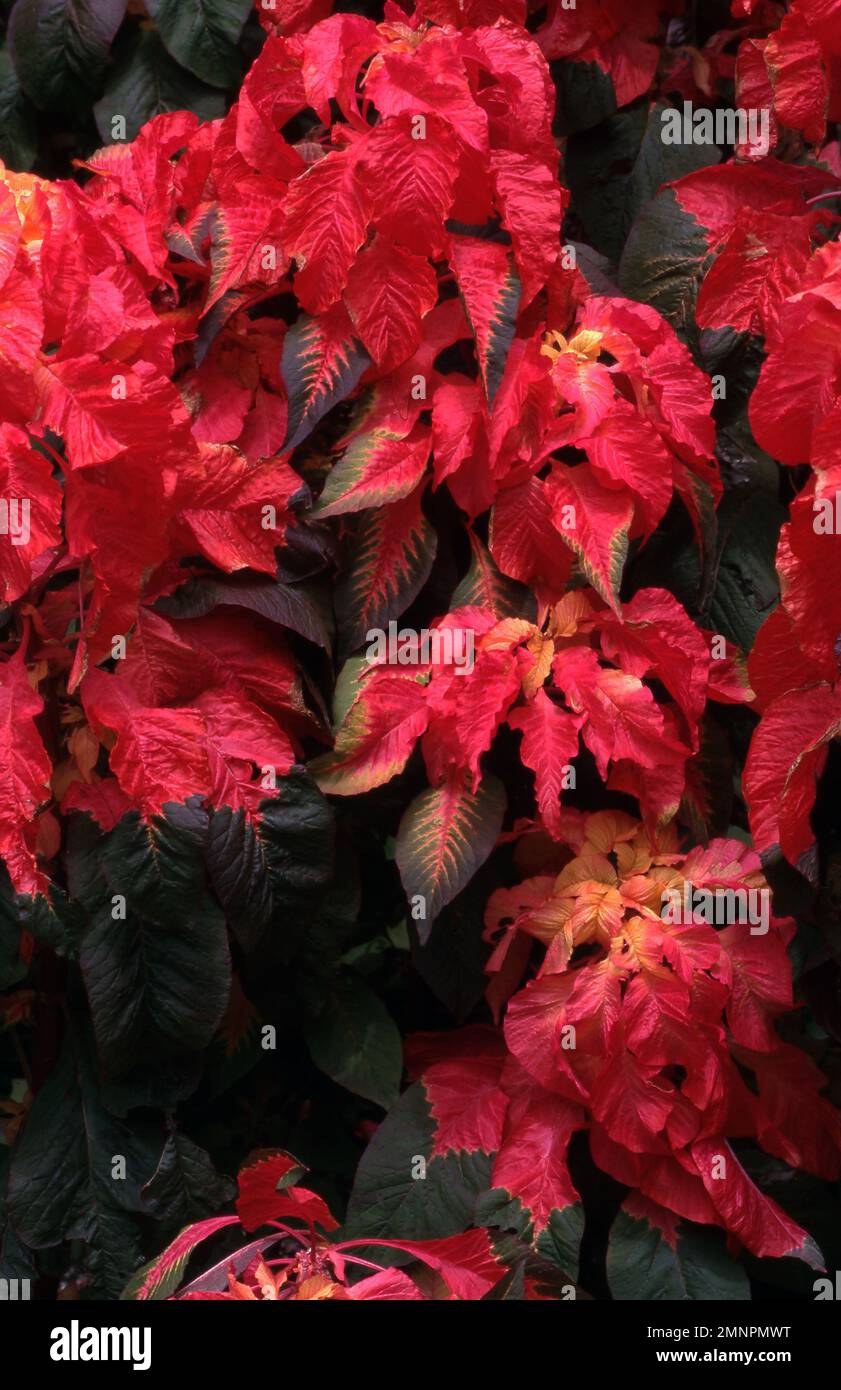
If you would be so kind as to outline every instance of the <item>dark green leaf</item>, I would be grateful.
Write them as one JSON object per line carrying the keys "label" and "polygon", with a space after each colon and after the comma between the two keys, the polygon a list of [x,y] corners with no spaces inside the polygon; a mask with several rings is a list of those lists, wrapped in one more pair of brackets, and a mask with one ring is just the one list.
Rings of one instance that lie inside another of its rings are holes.
{"label": "dark green leaf", "polygon": [[[84,903],[92,921],[83,941],[80,958],[98,1046],[110,1074],[124,1074],[140,1061],[171,1060],[173,1053],[202,1049],[210,1041],[224,1015],[230,987],[230,968],[224,916],[207,889],[204,855],[208,816],[194,808],[171,806],[167,815],[146,826],[135,813],[127,816],[103,842],[97,894]],[[125,919],[120,919],[120,898],[125,900]]]}
{"label": "dark green leaf", "polygon": [[242,76],[242,64],[236,48],[246,20],[253,6],[251,0],[146,0],[148,11],[156,20],[161,37],[169,53],[195,76],[214,86],[224,88],[234,85]]}
{"label": "dark green leaf", "polygon": [[15,1233],[25,1244],[35,1249],[44,1249],[70,1239],[82,1240],[88,1246],[86,1263],[91,1281],[87,1293],[115,1299],[140,1259],[135,1223],[129,1214],[144,1211],[140,1188],[152,1175],[160,1148],[148,1126],[128,1125],[108,1114],[102,1104],[89,1048],[74,1028],[70,1030],[58,1065],[37,1093],[13,1152],[9,1180],[9,1213]]}
{"label": "dark green leaf", "polygon": [[178,1130],[168,1137],[154,1174],[142,1189],[142,1197],[155,1216],[168,1227],[178,1228],[216,1212],[231,1200],[235,1192],[234,1184],[215,1170],[208,1154]]}
{"label": "dark green leaf", "polygon": [[674,1236],[670,1236],[653,1221],[634,1215],[623,1209],[618,1214],[611,1229],[607,1258],[607,1274],[613,1298],[624,1301],[738,1301],[750,1299],[750,1287],[745,1271],[727,1255],[724,1232],[714,1228],[678,1220]]}
{"label": "dark green leaf", "polygon": [[346,974],[336,979],[323,1002],[322,1011],[305,1027],[305,1035],[313,1060],[318,1067],[341,1086],[387,1109],[397,1100],[402,1069],[402,1041],[396,1025],[378,996],[357,976]]}
{"label": "dark green leaf", "polygon": [[360,1160],[347,1212],[346,1236],[426,1239],[456,1234],[473,1224],[477,1196],[489,1185],[492,1155],[481,1152],[451,1151],[445,1156],[431,1156],[435,1127],[423,1086],[419,1082],[408,1089],[381,1124]]}
{"label": "dark green leaf", "polygon": [[636,219],[626,242],[619,265],[618,278],[619,288],[624,295],[651,305],[667,318],[678,331],[694,329],[694,307],[707,249],[705,230],[692,215],[681,209],[673,190],[665,189],[644,206]]}
{"label": "dark green leaf", "polygon": [[330,807],[308,774],[298,769],[281,781],[276,798],[263,802],[259,830],[239,811],[223,808],[211,814],[207,848],[207,866],[216,892],[243,947],[249,951],[264,942],[271,929],[282,935],[295,919],[312,912],[326,889],[333,869],[334,824]]}
{"label": "dark green leaf", "polygon": [[5,46],[0,52],[0,159],[17,173],[31,169],[37,153],[37,133],[34,111],[21,87],[8,50]]}
{"label": "dark green leaf", "polygon": [[[223,93],[202,82],[177,64],[165,49],[157,33],[150,29],[141,29],[131,34],[108,77],[103,96],[93,109],[97,126],[104,142],[133,139],[145,122],[162,113],[186,109],[192,111],[203,120],[212,120],[224,116],[226,103]],[[115,131],[114,120],[119,117],[124,117],[126,131]]]}
{"label": "dark green leaf", "polygon": [[573,135],[569,141],[565,169],[572,196],[572,210],[581,220],[588,241],[613,261],[618,261],[632,224],[642,209],[659,191],[663,185],[705,166],[719,162],[722,155],[716,147],[690,144],[665,144],[662,139],[661,113],[666,108],[664,103],[658,103],[649,110],[637,107],[619,112],[596,128]]}
{"label": "dark green leaf", "polygon": [[10,20],[9,33],[12,56],[21,85],[29,97],[42,109],[62,108],[71,110],[87,104],[100,82],[109,58],[111,46],[125,14],[126,0],[18,0]]}
{"label": "dark green leaf", "polygon": [[175,618],[189,618],[203,616],[218,606],[245,608],[291,630],[328,651],[331,645],[331,637],[313,593],[303,584],[294,585],[272,580],[243,582],[208,578],[190,580],[173,594],[159,600],[156,606],[165,615]]}
{"label": "dark green leaf", "polygon": [[612,81],[609,76],[595,63],[566,60],[550,64],[557,92],[556,127],[559,133],[563,135],[597,125],[616,110],[616,99]]}

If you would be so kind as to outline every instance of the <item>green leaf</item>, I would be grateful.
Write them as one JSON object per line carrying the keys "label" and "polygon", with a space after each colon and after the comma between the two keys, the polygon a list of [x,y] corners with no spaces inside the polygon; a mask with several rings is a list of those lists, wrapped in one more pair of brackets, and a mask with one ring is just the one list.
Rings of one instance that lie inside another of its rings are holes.
{"label": "green leaf", "polygon": [[298,769],[282,780],[275,798],[262,802],[259,828],[246,818],[244,812],[223,808],[211,814],[206,852],[208,869],[216,892],[241,945],[248,951],[264,945],[273,932],[282,940],[292,926],[311,915],[320,902],[332,875],[334,858],[334,825],[332,811],[308,773]]}
{"label": "green leaf", "polygon": [[93,109],[98,129],[105,143],[114,140],[114,117],[123,117],[125,121],[125,140],[132,140],[145,122],[162,113],[188,109],[204,120],[218,119],[225,114],[226,103],[223,93],[205,84],[177,64],[167,52],[157,33],[149,28],[132,31],[115,56],[116,61],[108,76],[103,96]]}
{"label": "green leaf", "polygon": [[[204,858],[208,816],[197,808],[173,806],[147,826],[132,812],[104,839],[99,858],[99,874],[84,903],[92,922],[82,942],[80,960],[99,1050],[110,1074],[122,1075],[139,1061],[171,1060],[173,1053],[201,1049],[209,1043],[225,1012],[230,986],[230,962],[223,914],[209,893]],[[121,910],[115,898],[125,900],[125,920],[112,914]]]}
{"label": "green leaf", "polygon": [[369,509],[361,516],[349,547],[344,574],[336,589],[335,601],[341,640],[340,657],[360,647],[372,628],[385,629],[390,620],[398,618],[416,598],[430,574],[436,553],[437,537],[421,508],[422,488],[418,488],[407,497],[388,506]]}
{"label": "green leaf", "polygon": [[126,1124],[110,1115],[103,1106],[89,1047],[75,1027],[70,1026],[58,1065],[37,1093],[12,1154],[9,1181],[8,1213],[18,1238],[35,1250],[56,1246],[63,1240],[81,1240],[87,1245],[86,1264],[90,1277],[89,1295],[115,1299],[141,1258],[131,1215],[145,1211],[140,1189],[153,1173],[160,1146],[156,1125]]}
{"label": "green leaf", "polygon": [[556,90],[556,113],[555,126],[558,133],[563,135],[597,125],[616,111],[616,99],[612,81],[596,62],[552,61],[550,69]]}
{"label": "green leaf", "polygon": [[[682,539],[664,530],[638,557],[633,568],[633,589],[664,584],[705,627],[724,636],[748,653],[759,629],[779,599],[779,581],[776,569],[777,542],[786,513],[777,496],[778,468],[772,463],[767,471],[762,461],[742,454],[735,474],[734,449],[728,448],[727,489],[716,513],[716,526],[711,538],[709,562],[702,571],[694,538],[688,531]],[[723,435],[718,446],[722,454]]]}
{"label": "green leaf", "polygon": [[416,796],[402,817],[398,831],[396,857],[407,898],[422,897],[426,916],[417,922],[421,942],[427,938],[432,922],[466,885],[491,852],[501,829],[506,803],[505,788],[495,776],[486,774],[475,793],[462,784],[448,784],[439,788],[430,788]]}
{"label": "green leaf", "polygon": [[4,47],[0,51],[0,159],[16,173],[30,170],[37,153],[37,131],[34,111],[21,87],[8,49]]}
{"label": "green leaf", "polygon": [[376,428],[368,432],[356,435],[333,465],[329,473],[315,511],[317,517],[324,518],[393,504],[415,490],[424,473],[430,454],[430,436],[428,430],[419,431],[417,438],[410,441],[405,434],[382,428]]}
{"label": "green leaf", "polygon": [[575,1202],[562,1209],[556,1209],[551,1212],[547,1228],[539,1236],[536,1243],[537,1252],[575,1281],[579,1278],[580,1249],[585,1223],[584,1209],[581,1203]]}
{"label": "green leaf", "polygon": [[350,330],[348,319],[332,312],[317,320],[303,313],[285,335],[281,365],[281,375],[288,395],[288,416],[287,437],[282,447],[283,453],[296,448],[312,431],[328,410],[351,393],[370,362],[368,355]]}
{"label": "green leaf", "polygon": [[459,1022],[469,1016],[482,997],[489,981],[484,968],[491,949],[483,939],[484,915],[490,893],[497,884],[490,866],[482,868],[455,901],[444,909],[433,925],[424,946],[413,943],[412,965],[436,997]]}
{"label": "green leaf", "polygon": [[356,975],[346,974],[336,979],[329,991],[320,1014],[305,1027],[305,1036],[313,1060],[318,1067],[341,1086],[387,1109],[397,1100],[402,1069],[402,1041],[395,1023],[377,995]]}
{"label": "green leaf", "polygon": [[749,651],[762,624],[776,605],[779,594],[779,582],[776,569],[776,551],[781,525],[786,519],[786,511],[776,498],[748,491],[726,495],[717,513],[719,546],[711,600],[708,608],[710,623],[716,631],[735,643],[744,651]]}
{"label": "green leaf", "polygon": [[611,1227],[607,1257],[607,1276],[613,1298],[624,1301],[743,1301],[751,1298],[748,1276],[727,1254],[724,1233],[718,1229],[678,1220],[665,1211],[663,1225],[656,1219],[660,1209],[651,1204],[651,1215],[632,1215],[626,1202]]}
{"label": "green leaf", "polygon": [[26,94],[42,109],[60,108],[71,111],[86,106],[101,80],[109,59],[111,46],[125,14],[126,0],[18,0],[9,23],[10,45],[17,75]]}
{"label": "green leaf", "polygon": [[505,1188],[496,1187],[483,1194],[478,1200],[475,1215],[478,1224],[514,1232],[525,1242],[534,1242],[534,1250],[574,1282],[579,1276],[580,1247],[585,1225],[585,1215],[582,1203],[577,1201],[551,1211],[547,1225],[540,1232],[535,1240],[532,1214],[523,1204],[519,1197],[512,1197]]}
{"label": "green leaf", "polygon": [[646,204],[658,193],[662,186],[699,169],[720,162],[721,152],[714,146],[668,145],[663,142],[661,113],[668,107],[660,101],[647,112],[643,107],[620,111],[596,128],[571,136],[565,162],[565,172],[572,194],[572,210],[581,220],[588,241],[613,261],[618,261],[634,220]]}
{"label": "green leaf", "polygon": [[645,111],[638,106],[615,114],[597,126],[571,135],[568,141],[564,166],[565,183],[570,187],[572,212],[579,218],[587,241],[613,261],[618,260],[628,230],[627,217],[628,186],[634,161],[638,155],[645,127]]}
{"label": "green leaf", "polygon": [[41,944],[48,946],[60,955],[75,956],[83,925],[83,915],[78,905],[68,898],[56,884],[51,885],[49,900],[39,893],[36,897],[14,893],[6,866],[0,862],[0,988],[8,988],[23,979],[28,969],[19,956],[19,945],[22,931],[26,931]]}
{"label": "green leaf", "polygon": [[526,586],[502,574],[484,543],[471,530],[469,537],[471,548],[471,561],[469,569],[453,593],[450,603],[451,610],[470,605],[489,608],[500,618],[512,616],[523,617],[533,622],[536,616],[536,602]]}
{"label": "green leaf", "polygon": [[154,1174],[142,1189],[142,1197],[155,1216],[168,1228],[177,1228],[206,1216],[231,1201],[235,1193],[235,1185],[215,1170],[208,1154],[178,1130],[169,1135]]}
{"label": "green leaf", "polygon": [[347,1238],[367,1237],[426,1239],[458,1234],[474,1223],[474,1212],[478,1195],[489,1186],[493,1156],[482,1152],[450,1151],[444,1156],[432,1156],[435,1127],[424,1088],[420,1082],[409,1088],[381,1123],[360,1160],[349,1203],[344,1233]]}
{"label": "green leaf", "polygon": [[643,208],[634,223],[624,248],[618,270],[619,288],[624,295],[653,306],[679,330],[694,332],[694,308],[707,250],[706,232],[692,215],[682,210],[673,189],[664,189]]}
{"label": "green leaf", "polygon": [[225,88],[235,85],[242,77],[242,64],[236,48],[252,6],[252,0],[146,0],[148,12],[156,21],[161,38],[171,56],[197,77],[214,86]]}

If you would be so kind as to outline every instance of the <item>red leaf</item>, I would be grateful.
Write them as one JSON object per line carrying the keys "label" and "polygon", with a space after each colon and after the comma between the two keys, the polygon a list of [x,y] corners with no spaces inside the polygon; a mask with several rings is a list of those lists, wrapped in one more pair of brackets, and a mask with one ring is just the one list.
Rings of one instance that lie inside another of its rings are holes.
{"label": "red leaf", "polygon": [[561,839],[560,798],[564,769],[578,753],[579,733],[581,721],[560,708],[541,687],[537,693],[533,702],[510,713],[507,721],[510,727],[521,730],[523,734],[521,749],[522,760],[535,774],[537,805],[546,828],[555,839]]}
{"label": "red leaf", "polygon": [[821,1255],[808,1233],[791,1220],[772,1199],[765,1196],[750,1180],[726,1141],[710,1138],[697,1141],[691,1147],[691,1157],[709,1195],[727,1229],[737,1235],[747,1249],[759,1257],[768,1256],[780,1258],[786,1255],[803,1260],[813,1268],[820,1269],[824,1267]]}
{"label": "red leaf", "polygon": [[60,527],[62,504],[61,489],[53,477],[51,465],[43,455],[30,447],[26,435],[12,425],[4,424],[0,426],[0,575],[3,585],[3,600],[8,603],[20,598],[29,588],[33,575],[33,565],[45,551],[62,543]]}
{"label": "red leaf", "polygon": [[602,598],[618,613],[619,609],[618,593],[628,547],[628,534],[633,514],[633,498],[626,488],[609,488],[601,486],[588,464],[574,468],[554,467],[548,484],[552,505],[553,524],[558,534],[575,555],[585,575]]}
{"label": "red leaf", "polygon": [[753,737],[745,766],[744,784],[752,831],[757,849],[762,853],[778,843],[791,862],[795,863],[814,841],[809,816],[816,794],[817,782],[826,761],[828,744],[841,730],[841,690],[824,684],[783,695],[768,706]]}
{"label": "red leaf", "polygon": [[15,892],[31,894],[46,891],[47,880],[36,867],[35,846],[37,830],[34,816],[50,795],[51,764],[35,722],[43,707],[42,699],[31,686],[21,650],[0,667],[0,747],[4,772],[0,789],[0,854],[5,861]]}
{"label": "red leaf", "polygon": [[421,340],[421,321],[435,304],[438,294],[436,277],[426,257],[404,249],[380,233],[371,245],[358,256],[349,274],[344,293],[344,300],[362,343],[381,371],[388,371],[401,364],[415,352]]}
{"label": "red leaf", "polygon": [[302,305],[312,314],[322,313],[336,303],[346,284],[349,270],[364,239],[370,213],[370,196],[367,183],[359,175],[353,150],[331,151],[288,185],[282,236],[285,251],[295,259],[299,268],[295,280],[295,291]]}
{"label": "red leaf", "polygon": [[372,220],[381,236],[423,256],[441,254],[445,238],[443,225],[451,204],[457,167],[458,146],[451,127],[438,116],[428,115],[423,139],[413,136],[414,122],[408,112],[381,122],[369,135],[360,156],[360,163],[371,188]]}
{"label": "red leaf", "polygon": [[273,1221],[283,1221],[291,1217],[320,1226],[323,1231],[336,1230],[337,1224],[323,1199],[308,1190],[290,1184],[306,1170],[287,1154],[280,1152],[260,1159],[254,1164],[241,1169],[238,1176],[239,1194],[235,1205],[242,1225],[249,1232]]}
{"label": "red leaf", "polygon": [[533,1238],[546,1228],[553,1211],[562,1210],[578,1201],[579,1195],[571,1180],[567,1162],[567,1150],[572,1133],[586,1125],[586,1117],[580,1108],[535,1086],[527,1085],[517,1088],[512,1099],[503,1140],[491,1174],[491,1187],[504,1189],[529,1212],[533,1223]]}
{"label": "red leaf", "polygon": [[596,653],[590,649],[577,647],[558,653],[553,666],[556,681],[565,692],[575,711],[584,715],[583,736],[596,758],[600,775],[605,778],[610,760],[627,759],[646,768],[660,767],[664,760],[664,728],[663,715],[652,694],[635,676],[600,666]]}
{"label": "red leaf", "polygon": [[189,1257],[199,1243],[224,1227],[237,1223],[237,1216],[230,1215],[210,1218],[187,1226],[144,1271],[142,1279],[134,1296],[137,1301],[166,1299],[179,1282]]}
{"label": "red leaf", "polygon": [[504,245],[482,239],[456,236],[451,238],[450,256],[475,340],[480,371],[488,403],[492,404],[502,378],[509,349],[513,340],[520,301],[521,287],[509,253]]}
{"label": "red leaf", "polygon": [[431,1154],[443,1156],[451,1151],[494,1153],[499,1147],[505,1115],[508,1107],[508,1097],[499,1087],[503,1058],[500,1054],[439,1061],[425,1069],[423,1083],[436,1128]]}

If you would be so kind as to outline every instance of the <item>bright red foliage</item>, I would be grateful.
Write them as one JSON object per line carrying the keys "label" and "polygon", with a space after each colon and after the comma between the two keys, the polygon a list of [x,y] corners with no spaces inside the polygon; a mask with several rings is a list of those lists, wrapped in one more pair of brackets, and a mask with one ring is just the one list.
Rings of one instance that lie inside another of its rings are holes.
{"label": "bright red foliage", "polygon": [[[0,796],[0,850],[15,893],[52,900],[66,817],[84,811],[106,832],[136,813],[148,827],[174,803],[231,810],[252,833],[283,799],[277,783],[304,762],[324,793],[356,798],[419,770],[393,850],[409,906],[422,899],[420,941],[495,850],[507,847],[514,869],[486,902],[490,1024],[414,1040],[409,1050],[432,1126],[430,1162],[466,1151],[491,1163],[474,1219],[436,1239],[335,1237],[336,1219],[288,1155],[259,1153],[240,1173],[237,1215],[193,1223],[139,1277],[135,1296],[232,1300],[485,1298],[507,1273],[495,1230],[515,1229],[532,1253],[573,1238],[581,1216],[567,1152],[585,1133],[594,1165],[633,1193],[622,1209],[674,1237],[675,1218],[726,1231],[730,1252],[821,1261],[809,1234],[752,1180],[731,1144],[743,1141],[828,1182],[838,1177],[841,1129],[820,1068],[776,1026],[800,1006],[788,953],[794,921],[669,919],[663,896],[686,888],[761,897],[775,851],[802,867],[815,839],[810,817],[831,741],[841,733],[841,267],[832,158],[812,159],[841,113],[841,0],[794,0],[787,10],[734,0],[732,29],[702,52],[672,53],[659,72],[661,22],[680,5],[594,0],[537,10],[520,0],[419,0],[411,14],[387,0],[383,21],[330,10],[329,0],[283,0],[274,14],[257,9],[268,37],[228,115],[211,121],[169,112],[85,160],[78,183],[0,174],[0,492],[7,509],[0,574],[14,625],[0,672],[4,781]],[[549,61],[593,66],[621,109],[658,90],[696,95],[735,75],[737,101],[772,110],[772,153],[697,167],[658,190],[687,233],[692,326],[589,276],[563,231],[568,210]],[[629,582],[629,561],[649,557],[654,536],[679,513],[705,585],[722,561],[714,522],[725,491],[709,361],[734,334],[763,346],[746,416],[763,461],[781,464],[788,510],[776,554],[781,593],[748,657],[659,581]],[[707,835],[709,745],[720,705],[749,706],[757,716],[741,785],[753,842]],[[300,581],[346,549],[335,605],[342,668],[331,729],[322,678],[334,635]],[[198,1242],[239,1221],[245,1231],[273,1230],[183,1288],[184,1265]],[[583,814],[567,795],[576,761],[617,805],[639,808]],[[438,577],[415,610],[444,536],[472,562],[457,588]],[[399,656],[365,653],[370,638],[412,611]],[[355,1283],[373,1243],[412,1262],[410,1272],[377,1266]],[[503,786],[498,762],[513,745],[518,777]],[[26,531],[15,537],[12,504],[27,499]],[[801,160],[775,158],[796,132]]]}

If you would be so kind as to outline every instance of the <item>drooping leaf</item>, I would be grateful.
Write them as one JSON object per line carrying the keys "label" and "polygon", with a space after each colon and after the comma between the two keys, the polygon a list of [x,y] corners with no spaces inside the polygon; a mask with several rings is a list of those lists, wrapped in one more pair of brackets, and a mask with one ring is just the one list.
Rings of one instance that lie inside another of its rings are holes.
{"label": "drooping leaf", "polygon": [[422,319],[436,303],[438,293],[436,276],[425,255],[418,255],[392,243],[386,237],[378,236],[371,246],[361,252],[350,270],[343,297],[360,340],[377,367],[383,371],[395,368],[412,356],[420,344]]}
{"label": "drooping leaf", "polygon": [[628,548],[628,535],[633,509],[631,494],[625,489],[607,489],[599,486],[588,466],[582,465],[575,469],[555,470],[551,479],[555,526],[560,536],[574,553],[584,573],[600,595],[615,611],[619,611],[619,589]]}
{"label": "drooping leaf", "polygon": [[507,248],[499,243],[477,238],[453,237],[451,243],[451,257],[469,321],[475,338],[477,358],[488,404],[492,404],[502,378],[509,349],[514,335],[521,294],[520,281]]}
{"label": "drooping leaf", "polygon": [[469,537],[471,545],[471,563],[469,569],[454,592],[451,601],[452,609],[470,606],[492,609],[499,617],[512,616],[534,618],[533,604],[526,587],[506,578],[499,570],[491,554],[472,530]]}
{"label": "drooping leaf", "polygon": [[[345,1237],[434,1238],[458,1233],[472,1223],[476,1196],[487,1185],[490,1169],[490,1156],[477,1148],[433,1156],[432,1150],[435,1127],[423,1086],[418,1082],[403,1095],[380,1126],[359,1162],[344,1229]],[[425,1179],[414,1178],[413,1167],[419,1157],[425,1160]]]}
{"label": "drooping leaf", "polygon": [[[295,280],[295,290],[300,301],[309,314],[322,314],[336,303],[347,282],[348,272],[364,239],[370,211],[370,194],[366,183],[359,178],[352,150],[331,151],[290,183],[284,211],[282,238],[285,251],[294,258],[299,268]],[[322,347],[320,357],[328,355]]]}
{"label": "drooping leaf", "polygon": [[244,581],[204,577],[186,583],[172,594],[158,601],[157,610],[175,618],[203,617],[218,607],[248,610],[292,631],[325,649],[330,647],[330,636],[321,613],[305,584],[296,585],[249,578]]}
{"label": "drooping leaf", "polygon": [[37,147],[35,113],[20,85],[8,47],[4,46],[0,51],[0,133],[0,158],[14,170],[28,170],[34,161]]}
{"label": "drooping leaf", "polygon": [[408,900],[421,899],[427,924],[431,924],[440,912],[462,889],[491,852],[501,828],[506,802],[504,789],[496,777],[486,775],[475,793],[467,787],[462,777],[419,794],[405,811],[398,830],[396,858]]}
{"label": "drooping leaf", "polygon": [[315,319],[303,314],[285,335],[281,371],[288,399],[288,423],[284,451],[294,449],[307,437],[330,408],[351,393],[370,360],[354,334],[345,310],[336,309],[333,313]]}
{"label": "drooping leaf", "polygon": [[522,730],[523,738],[521,756],[524,763],[535,773],[537,805],[545,825],[554,838],[561,838],[560,799],[565,770],[578,752],[579,723],[577,719],[557,707],[541,687],[532,703],[516,710],[508,717],[509,726]]}
{"label": "drooping leaf", "polygon": [[206,853],[208,870],[215,890],[243,947],[248,951],[267,944],[274,932],[282,944],[287,928],[318,908],[333,870],[334,826],[330,808],[308,774],[299,769],[279,782],[277,795],[263,803],[259,829],[240,812],[223,807],[210,816]]}
{"label": "drooping leaf", "polygon": [[333,751],[314,760],[311,766],[312,774],[323,791],[346,796],[381,785],[403,770],[418,739],[428,724],[429,715],[424,687],[411,675],[378,671],[358,689],[338,731]]}
{"label": "drooping leaf", "polygon": [[[117,1121],[103,1106],[95,1064],[84,1038],[75,1030],[68,1036],[58,1064],[35,1099],[13,1153],[9,1181],[9,1212],[17,1234],[30,1248],[45,1249],[59,1245],[64,1238],[84,1241],[92,1291],[104,1298],[117,1298],[140,1257],[133,1215],[144,1211],[141,1188],[154,1172],[159,1146],[154,1125]],[[122,1157],[122,1170],[114,1163]]]}
{"label": "drooping leaf", "polygon": [[169,1135],[154,1173],[144,1186],[141,1194],[145,1202],[158,1218],[169,1227],[176,1227],[205,1217],[227,1203],[233,1194],[233,1184],[215,1170],[208,1154],[177,1129]]}
{"label": "drooping leaf", "polygon": [[138,1059],[165,1058],[182,1049],[200,1049],[210,1041],[224,1013],[230,986],[230,968],[223,916],[206,890],[204,860],[207,817],[188,808],[173,808],[167,816],[146,827],[135,814],[126,817],[103,844],[99,878],[84,900],[91,922],[82,942],[81,963],[100,1052],[113,1073],[127,1072]]}
{"label": "drooping leaf", "polygon": [[336,590],[336,606],[343,652],[351,652],[360,647],[370,629],[386,629],[389,621],[400,616],[416,598],[429,576],[436,553],[437,535],[422,511],[422,487],[390,505],[373,507],[361,517],[349,548],[345,572]]}
{"label": "drooping leaf", "polygon": [[0,794],[0,851],[17,892],[33,894],[44,889],[46,879],[37,866],[35,851],[37,828],[34,817],[49,795],[50,764],[35,719],[42,711],[43,701],[30,684],[22,655],[18,654],[0,667],[0,725],[5,773]]}
{"label": "drooping leaf", "polygon": [[167,1299],[178,1286],[189,1258],[196,1246],[219,1230],[238,1223],[238,1216],[229,1215],[204,1219],[187,1227],[162,1252],[138,1271],[122,1292],[122,1299],[141,1301]]}

